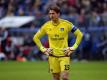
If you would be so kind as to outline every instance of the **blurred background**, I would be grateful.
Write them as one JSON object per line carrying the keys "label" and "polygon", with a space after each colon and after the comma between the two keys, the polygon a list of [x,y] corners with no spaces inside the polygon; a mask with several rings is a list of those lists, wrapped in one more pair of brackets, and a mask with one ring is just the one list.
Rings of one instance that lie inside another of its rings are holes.
{"label": "blurred background", "polygon": [[[61,18],[65,19],[70,21],[82,31],[84,35],[82,42],[79,47],[74,53],[71,57],[74,61],[87,60],[85,61],[96,60],[107,60],[107,0],[0,0],[0,61],[14,60],[17,61],[30,61],[43,60],[47,60],[47,57],[41,53],[37,47],[34,43],[32,39],[34,35],[41,26],[42,25],[48,20],[49,20],[47,13],[47,8],[54,3],[56,3],[61,9]],[[47,36],[46,36],[40,40],[42,41],[42,42],[45,47],[49,47],[48,44]],[[75,37],[73,37],[70,33],[69,42],[69,46],[72,46],[75,41]]]}

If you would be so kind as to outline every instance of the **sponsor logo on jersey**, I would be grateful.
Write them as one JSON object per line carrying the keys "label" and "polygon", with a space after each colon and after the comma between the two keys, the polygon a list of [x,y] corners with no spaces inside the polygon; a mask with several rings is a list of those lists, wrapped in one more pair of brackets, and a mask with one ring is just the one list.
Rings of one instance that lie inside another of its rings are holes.
{"label": "sponsor logo on jersey", "polygon": [[60,31],[64,31],[64,28],[60,28]]}

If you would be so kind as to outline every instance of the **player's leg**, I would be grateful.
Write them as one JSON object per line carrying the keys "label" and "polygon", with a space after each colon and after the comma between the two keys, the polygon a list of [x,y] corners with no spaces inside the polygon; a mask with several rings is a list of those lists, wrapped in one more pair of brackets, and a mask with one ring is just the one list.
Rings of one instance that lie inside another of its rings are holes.
{"label": "player's leg", "polygon": [[50,68],[49,66],[50,70],[51,74],[52,72],[53,80],[60,80],[60,65],[58,59],[59,58],[53,57],[50,56],[48,59],[49,63]]}
{"label": "player's leg", "polygon": [[62,80],[69,80],[69,72],[67,71],[63,71],[62,73],[61,71],[61,76]]}
{"label": "player's leg", "polygon": [[53,80],[60,80],[60,73],[52,73],[53,77]]}
{"label": "player's leg", "polygon": [[69,80],[69,75],[70,63],[70,58],[68,57],[62,57],[64,58],[60,58],[60,62],[61,72],[61,79],[64,80]]}

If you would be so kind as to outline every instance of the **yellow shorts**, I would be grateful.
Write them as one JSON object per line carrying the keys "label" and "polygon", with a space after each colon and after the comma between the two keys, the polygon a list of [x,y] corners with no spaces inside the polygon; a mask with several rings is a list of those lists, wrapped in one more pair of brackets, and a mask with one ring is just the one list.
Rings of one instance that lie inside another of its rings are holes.
{"label": "yellow shorts", "polygon": [[63,71],[69,71],[70,67],[70,57],[55,57],[49,56],[48,60],[49,62],[50,72],[55,73],[59,73]]}

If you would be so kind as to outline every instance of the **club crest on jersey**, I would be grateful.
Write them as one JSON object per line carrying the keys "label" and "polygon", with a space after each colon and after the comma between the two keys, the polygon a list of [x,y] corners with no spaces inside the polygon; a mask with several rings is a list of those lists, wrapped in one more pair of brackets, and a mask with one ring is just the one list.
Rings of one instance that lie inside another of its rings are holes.
{"label": "club crest on jersey", "polygon": [[64,31],[64,28],[60,28],[60,31]]}
{"label": "club crest on jersey", "polygon": [[51,31],[51,28],[48,28],[49,31]]}

